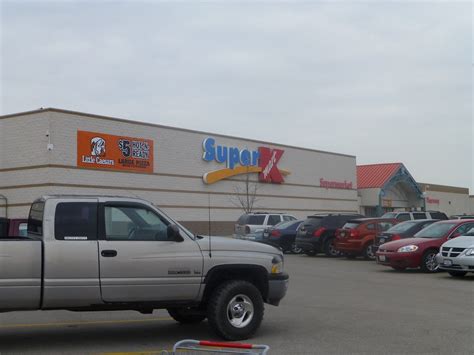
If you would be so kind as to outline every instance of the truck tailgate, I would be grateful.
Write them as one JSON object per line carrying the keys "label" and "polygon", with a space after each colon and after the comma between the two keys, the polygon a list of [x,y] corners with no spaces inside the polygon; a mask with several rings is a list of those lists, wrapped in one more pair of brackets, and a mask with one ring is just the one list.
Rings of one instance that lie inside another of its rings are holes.
{"label": "truck tailgate", "polygon": [[17,309],[38,309],[40,306],[41,290],[42,268],[42,242],[38,240],[34,240],[26,239],[0,239],[0,312]]}

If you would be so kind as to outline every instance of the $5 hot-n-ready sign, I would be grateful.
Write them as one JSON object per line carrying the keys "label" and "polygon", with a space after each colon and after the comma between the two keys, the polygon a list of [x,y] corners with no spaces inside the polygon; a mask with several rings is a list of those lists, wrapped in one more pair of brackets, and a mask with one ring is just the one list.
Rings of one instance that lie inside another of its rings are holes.
{"label": "$5 hot-n-ready sign", "polygon": [[284,153],[284,150],[265,147],[260,147],[256,150],[242,149],[221,145],[217,145],[214,138],[206,138],[203,142],[203,160],[210,162],[215,161],[219,163],[226,164],[226,168],[215,170],[204,174],[203,181],[207,184],[211,184],[229,177],[242,174],[259,173],[259,181],[269,183],[275,183],[280,184],[284,182],[283,175],[288,175],[289,171],[279,168],[278,164]]}

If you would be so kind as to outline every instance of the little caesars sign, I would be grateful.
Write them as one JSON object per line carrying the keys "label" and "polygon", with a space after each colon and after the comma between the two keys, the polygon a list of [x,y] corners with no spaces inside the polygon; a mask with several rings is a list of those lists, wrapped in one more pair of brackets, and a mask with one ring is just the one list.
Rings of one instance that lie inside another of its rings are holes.
{"label": "little caesars sign", "polygon": [[86,168],[118,170],[153,173],[153,140],[106,134],[94,132],[77,131],[77,166]]}

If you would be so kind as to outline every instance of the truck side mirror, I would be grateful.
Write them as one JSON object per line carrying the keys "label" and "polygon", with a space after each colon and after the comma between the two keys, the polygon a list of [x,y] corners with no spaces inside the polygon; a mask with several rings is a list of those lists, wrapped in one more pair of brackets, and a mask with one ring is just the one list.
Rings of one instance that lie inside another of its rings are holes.
{"label": "truck side mirror", "polygon": [[181,242],[183,241],[182,235],[181,237],[180,232],[178,226],[174,224],[171,224],[167,226],[167,235],[168,241],[172,241]]}

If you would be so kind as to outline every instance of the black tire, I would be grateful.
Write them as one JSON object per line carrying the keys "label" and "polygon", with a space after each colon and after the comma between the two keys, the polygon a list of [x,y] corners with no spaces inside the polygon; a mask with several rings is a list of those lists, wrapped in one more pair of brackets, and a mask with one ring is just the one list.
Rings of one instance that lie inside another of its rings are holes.
{"label": "black tire", "polygon": [[423,254],[421,266],[421,270],[426,273],[433,273],[438,271],[439,267],[439,266],[436,261],[436,255],[438,251],[434,249],[430,249],[430,250],[425,251],[425,253]]}
{"label": "black tire", "polygon": [[[247,339],[253,335],[259,327],[262,321],[264,313],[264,305],[261,293],[253,284],[247,281],[239,280],[225,282],[216,288],[212,294],[208,303],[207,316],[210,326],[217,335],[227,340],[242,340]],[[239,325],[239,319],[243,320]],[[244,316],[239,318],[240,313]]]}
{"label": "black tire", "polygon": [[365,245],[363,255],[366,260],[375,260],[376,257],[373,246],[373,243],[367,243],[369,244]]}
{"label": "black tire", "polygon": [[448,271],[449,274],[453,277],[464,277],[467,273],[468,272],[462,271]]}
{"label": "black tire", "polygon": [[198,323],[202,321],[206,318],[206,314],[203,312],[199,312],[195,309],[189,308],[168,308],[167,310],[170,316],[175,320],[180,323],[185,324],[193,324]]}
{"label": "black tire", "polygon": [[323,248],[323,250],[326,256],[329,257],[336,257],[340,256],[340,252],[336,250],[334,244],[335,238],[328,238],[325,242]]}
{"label": "black tire", "polygon": [[305,251],[304,253],[309,256],[314,256],[318,253],[314,250],[309,250],[311,251]]}

